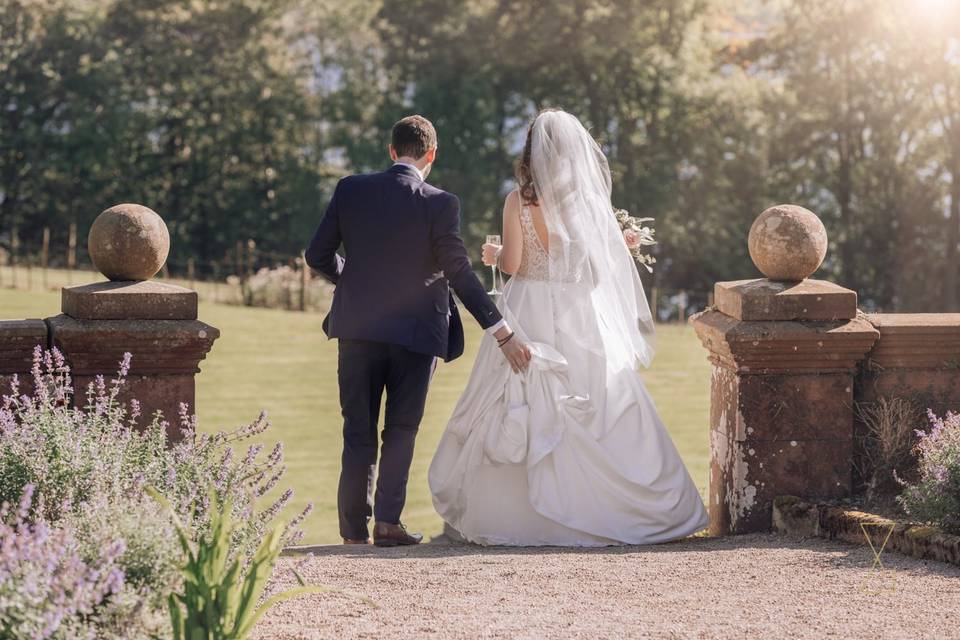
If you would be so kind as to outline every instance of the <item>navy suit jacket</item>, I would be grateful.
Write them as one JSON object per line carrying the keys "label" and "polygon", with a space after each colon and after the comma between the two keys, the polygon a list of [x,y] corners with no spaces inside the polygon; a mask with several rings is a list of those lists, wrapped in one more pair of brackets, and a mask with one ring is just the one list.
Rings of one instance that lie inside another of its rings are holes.
{"label": "navy suit jacket", "polygon": [[[395,165],[385,172],[350,176],[341,179],[305,255],[307,264],[336,285],[331,309],[322,326],[329,338],[360,339],[399,345],[416,352],[434,355],[449,361],[464,353],[463,327],[449,285],[484,329],[500,321],[501,315],[473,271],[459,231],[459,198],[425,183],[411,166]],[[342,243],[346,258],[336,254]]]}

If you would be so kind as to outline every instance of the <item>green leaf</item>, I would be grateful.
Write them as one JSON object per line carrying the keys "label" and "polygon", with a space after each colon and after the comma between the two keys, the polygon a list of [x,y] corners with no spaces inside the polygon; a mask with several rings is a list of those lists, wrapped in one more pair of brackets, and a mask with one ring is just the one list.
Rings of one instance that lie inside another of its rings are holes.
{"label": "green leaf", "polygon": [[170,595],[168,599],[168,607],[170,615],[173,636],[173,640],[184,640],[183,618],[179,603],[174,595]]}
{"label": "green leaf", "polygon": [[248,635],[259,620],[261,616],[278,603],[297,597],[313,593],[322,593],[334,591],[338,591],[337,589],[330,587],[308,585],[296,587],[266,599],[262,605],[258,608],[244,625],[238,629],[237,638],[244,638]]}

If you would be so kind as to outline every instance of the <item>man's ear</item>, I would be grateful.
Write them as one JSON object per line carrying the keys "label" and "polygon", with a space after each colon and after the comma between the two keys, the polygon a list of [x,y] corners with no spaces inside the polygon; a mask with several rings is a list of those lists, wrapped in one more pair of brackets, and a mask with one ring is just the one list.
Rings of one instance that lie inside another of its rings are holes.
{"label": "man's ear", "polygon": [[390,157],[392,161],[396,161],[398,157],[396,151],[393,146],[392,144],[388,144],[388,152]]}
{"label": "man's ear", "polygon": [[435,147],[428,150],[425,155],[425,159],[427,164],[433,164],[435,160],[437,151],[437,147]]}

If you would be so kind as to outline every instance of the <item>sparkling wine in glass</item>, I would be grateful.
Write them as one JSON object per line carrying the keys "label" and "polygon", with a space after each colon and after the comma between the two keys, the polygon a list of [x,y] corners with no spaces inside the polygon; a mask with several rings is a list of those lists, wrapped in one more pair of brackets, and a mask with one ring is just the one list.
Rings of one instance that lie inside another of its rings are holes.
{"label": "sparkling wine in glass", "polygon": [[[497,287],[498,271],[496,264],[491,265],[491,269],[493,277],[493,284],[492,289],[487,294],[495,296],[497,295],[501,295],[502,291]],[[486,244],[494,244],[499,246],[502,244],[500,235],[486,235]]]}

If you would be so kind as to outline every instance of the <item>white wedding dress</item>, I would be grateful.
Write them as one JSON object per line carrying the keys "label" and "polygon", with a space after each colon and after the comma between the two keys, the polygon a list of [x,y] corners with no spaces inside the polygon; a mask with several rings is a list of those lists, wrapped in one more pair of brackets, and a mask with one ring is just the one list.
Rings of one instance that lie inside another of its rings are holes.
{"label": "white wedding dress", "polygon": [[[487,545],[540,545],[591,546],[657,543],[696,533],[708,524],[705,507],[637,372],[637,361],[648,364],[652,351],[646,335],[633,337],[647,351],[638,358],[634,342],[619,329],[609,291],[584,269],[587,260],[554,261],[537,236],[529,208],[523,207],[520,219],[523,232],[521,268],[505,286],[500,306],[512,329],[531,346],[534,356],[526,373],[513,374],[491,335],[484,335],[468,384],[453,413],[428,472],[435,509],[450,526],[471,542]],[[576,256],[578,248],[558,233],[559,214],[550,218],[550,246]],[[581,254],[598,261],[604,252],[591,240],[581,243]],[[550,186],[537,185],[545,218],[552,200]],[[629,313],[650,314],[644,297]],[[624,264],[614,243],[615,259],[606,263],[620,268]],[[568,218],[565,238],[576,237],[575,226]],[[637,277],[631,257],[622,245],[633,277]],[[615,222],[616,242],[624,243]]]}

